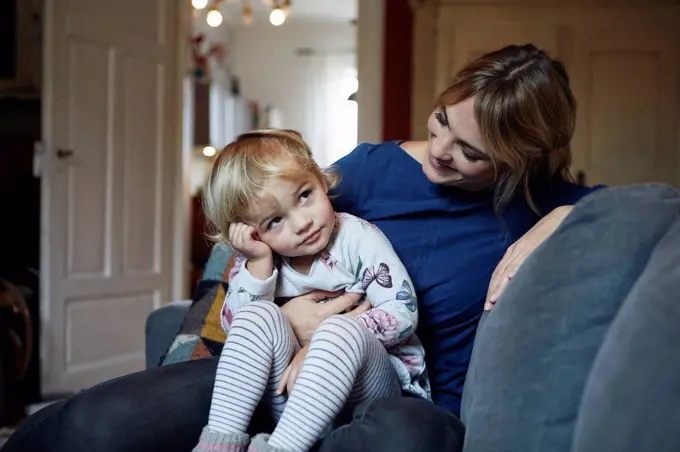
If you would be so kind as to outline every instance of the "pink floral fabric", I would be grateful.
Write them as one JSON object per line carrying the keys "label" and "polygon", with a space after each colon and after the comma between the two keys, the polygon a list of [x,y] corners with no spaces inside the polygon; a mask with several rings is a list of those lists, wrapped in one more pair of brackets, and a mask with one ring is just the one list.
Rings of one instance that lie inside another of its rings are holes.
{"label": "pink floral fabric", "polygon": [[236,251],[234,259],[234,264],[232,268],[229,273],[229,281],[230,281],[238,274],[242,267],[245,263],[247,259],[244,255]]}
{"label": "pink floral fabric", "polygon": [[376,336],[386,347],[390,347],[394,345],[398,342],[399,332],[398,320],[391,314],[378,308],[374,308],[357,317],[367,328],[374,332]]}

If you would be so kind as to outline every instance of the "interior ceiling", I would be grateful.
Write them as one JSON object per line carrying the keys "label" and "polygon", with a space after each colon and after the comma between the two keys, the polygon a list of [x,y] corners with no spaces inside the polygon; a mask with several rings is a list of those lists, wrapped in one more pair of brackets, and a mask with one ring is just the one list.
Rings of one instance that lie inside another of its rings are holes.
{"label": "interior ceiling", "polygon": [[[290,20],[298,21],[331,22],[348,22],[356,18],[358,6],[357,7],[358,0],[292,0],[290,16]],[[219,8],[224,15],[225,22],[232,24],[240,23],[243,4],[243,0],[224,0]],[[272,0],[249,0],[253,8],[254,23],[259,23],[264,22],[268,24],[268,17],[271,10]]]}

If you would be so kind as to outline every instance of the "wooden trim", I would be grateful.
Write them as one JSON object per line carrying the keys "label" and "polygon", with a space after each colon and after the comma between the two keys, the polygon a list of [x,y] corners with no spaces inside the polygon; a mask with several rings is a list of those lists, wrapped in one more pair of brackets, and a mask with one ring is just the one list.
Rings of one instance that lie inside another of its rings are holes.
{"label": "wooden trim", "polygon": [[[170,289],[170,295],[173,300],[185,299],[189,296],[190,247],[191,186],[190,188],[191,175],[190,171],[191,153],[194,141],[193,102],[187,93],[194,85],[185,77],[189,52],[188,39],[191,29],[192,9],[190,3],[182,0],[178,0],[174,3],[177,10],[177,36],[175,56],[176,60],[175,85],[175,94],[177,102],[175,142],[174,191],[175,202],[173,216],[173,230],[172,249],[170,253],[172,257],[172,281]],[[161,300],[162,305],[172,300]]]}
{"label": "wooden trim", "polygon": [[431,112],[436,93],[437,48],[435,44],[438,38],[438,11],[433,9],[423,9],[415,12],[414,17],[413,40],[413,55],[412,64],[413,72],[411,97],[411,139],[416,140],[427,138],[427,131],[425,125],[425,120]]}
{"label": "wooden trim", "polygon": [[411,125],[411,98],[413,73],[411,72],[413,55],[413,14],[406,0],[390,0],[385,2],[383,43],[383,57],[382,140],[387,141],[398,139],[410,139]]}
{"label": "wooden trim", "polygon": [[436,8],[448,6],[471,6],[475,7],[486,6],[531,7],[570,7],[574,6],[585,7],[640,7],[663,6],[680,6],[680,0],[409,0],[409,4],[414,12],[420,9],[431,8]]}

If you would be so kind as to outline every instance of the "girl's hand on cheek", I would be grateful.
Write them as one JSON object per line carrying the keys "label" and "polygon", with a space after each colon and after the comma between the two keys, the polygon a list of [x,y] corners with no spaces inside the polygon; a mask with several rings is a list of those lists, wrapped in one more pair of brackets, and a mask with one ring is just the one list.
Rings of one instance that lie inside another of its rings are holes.
{"label": "girl's hand on cheek", "polygon": [[229,240],[233,248],[245,256],[250,261],[260,260],[272,257],[272,251],[264,242],[260,241],[256,229],[252,226],[247,225],[243,223],[234,223],[230,225],[228,234]]}

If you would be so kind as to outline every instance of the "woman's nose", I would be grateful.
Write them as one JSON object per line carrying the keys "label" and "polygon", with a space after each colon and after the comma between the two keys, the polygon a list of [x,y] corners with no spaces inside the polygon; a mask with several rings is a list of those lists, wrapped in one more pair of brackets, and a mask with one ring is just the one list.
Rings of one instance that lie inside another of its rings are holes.
{"label": "woman's nose", "polygon": [[452,156],[447,152],[445,146],[437,143],[432,143],[430,146],[430,156],[438,160],[442,161],[447,162],[452,160]]}

